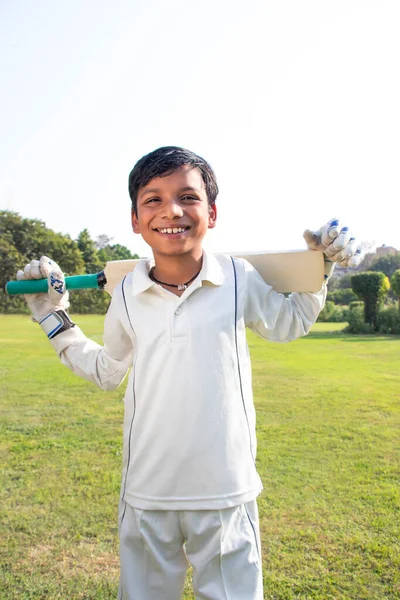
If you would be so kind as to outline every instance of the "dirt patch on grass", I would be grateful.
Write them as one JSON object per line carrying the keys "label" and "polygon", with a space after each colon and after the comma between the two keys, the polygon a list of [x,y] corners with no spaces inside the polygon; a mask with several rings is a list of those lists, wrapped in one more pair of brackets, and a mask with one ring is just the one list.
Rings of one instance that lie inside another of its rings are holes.
{"label": "dirt patch on grass", "polygon": [[49,572],[56,574],[62,578],[74,576],[76,574],[81,574],[105,577],[115,579],[119,577],[119,558],[115,553],[108,551],[99,551],[99,546],[95,543],[83,541],[78,543],[74,546],[66,549],[48,545],[37,545],[29,549],[26,559],[21,561],[26,563],[26,566],[31,573],[37,570],[41,571],[45,568]]}
{"label": "dirt patch on grass", "polygon": [[58,567],[62,569],[64,574],[66,570],[71,574],[79,572],[94,575],[106,576],[112,578],[118,577],[119,573],[119,560],[118,556],[111,552],[99,552],[97,545],[90,543],[82,543],[74,549],[70,549],[61,556],[61,561],[58,561]]}

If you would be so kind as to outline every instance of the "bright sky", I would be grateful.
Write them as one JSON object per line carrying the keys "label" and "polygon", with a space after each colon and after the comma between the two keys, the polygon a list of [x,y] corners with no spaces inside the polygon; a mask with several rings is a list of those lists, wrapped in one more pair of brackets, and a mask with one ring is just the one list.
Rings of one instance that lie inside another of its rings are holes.
{"label": "bright sky", "polygon": [[26,217],[42,219],[52,229],[75,236],[86,227],[94,238],[104,233],[145,257],[150,250],[131,230],[127,177],[138,158],[161,145],[181,145],[203,156],[215,169],[220,186],[218,225],[208,234],[206,246],[215,251],[303,249],[303,229],[317,228],[334,215],[350,226],[360,241],[400,247],[399,223],[400,211],[400,2],[396,0],[205,0],[71,0],[67,2],[16,0],[0,3],[0,68],[2,87],[0,98],[0,208],[14,210]]}

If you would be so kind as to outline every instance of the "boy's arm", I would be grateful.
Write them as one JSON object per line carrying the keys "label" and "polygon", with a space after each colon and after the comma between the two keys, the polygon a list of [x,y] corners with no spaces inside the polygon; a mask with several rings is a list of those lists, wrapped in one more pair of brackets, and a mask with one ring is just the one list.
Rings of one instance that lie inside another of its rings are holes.
{"label": "boy's arm", "polygon": [[247,261],[243,260],[245,281],[245,307],[244,312],[245,324],[255,333],[261,337],[272,341],[283,342],[291,341],[307,334],[317,318],[324,305],[327,291],[325,282],[320,291],[315,293],[297,292],[285,297],[285,295],[277,292],[263,280],[259,273]]}
{"label": "boy's arm", "polygon": [[287,297],[278,293],[265,283],[256,270],[244,260],[244,265],[246,284],[245,309],[245,321],[247,326],[260,336],[273,341],[289,341],[307,334],[317,318],[324,305],[327,292],[326,285],[336,263],[345,267],[358,265],[362,259],[361,250],[347,227],[341,227],[337,219],[333,219],[315,232],[308,230],[303,234],[309,248],[324,251],[325,259],[325,282],[318,293],[294,293]]}
{"label": "boy's arm", "polygon": [[33,320],[40,324],[58,354],[63,364],[70,368],[73,372],[98,385],[103,389],[113,389],[121,383],[132,363],[132,342],[121,322],[121,305],[122,301],[120,290],[116,290],[105,319],[103,346],[87,338],[79,328],[70,319],[66,312],[69,306],[68,295],[64,283],[64,276],[58,265],[45,256],[38,261],[33,261],[17,274],[17,279],[35,279],[47,277],[49,293],[26,295],[25,298],[32,313]]}
{"label": "boy's arm", "polygon": [[50,340],[62,363],[78,375],[96,384],[104,390],[113,390],[121,384],[132,364],[132,342],[120,321],[121,309],[123,310],[120,288],[116,288],[104,321],[103,346],[86,337],[77,325]]}

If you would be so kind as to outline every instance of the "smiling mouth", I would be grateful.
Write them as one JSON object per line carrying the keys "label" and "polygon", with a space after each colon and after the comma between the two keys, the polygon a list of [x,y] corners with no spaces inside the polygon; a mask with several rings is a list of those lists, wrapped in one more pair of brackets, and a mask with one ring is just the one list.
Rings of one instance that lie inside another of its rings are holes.
{"label": "smiling mouth", "polygon": [[165,234],[176,234],[183,233],[189,230],[191,228],[188,226],[184,227],[164,228],[156,228],[155,231]]}

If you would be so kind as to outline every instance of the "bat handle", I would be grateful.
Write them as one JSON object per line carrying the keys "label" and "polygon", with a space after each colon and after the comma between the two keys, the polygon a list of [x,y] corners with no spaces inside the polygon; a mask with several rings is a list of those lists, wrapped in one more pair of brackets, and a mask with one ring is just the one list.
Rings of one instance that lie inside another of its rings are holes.
{"label": "bat handle", "polygon": [[[46,293],[48,289],[48,283],[47,279],[41,279],[37,280],[31,280],[11,281],[7,283],[5,287],[6,293],[10,295],[25,294]],[[103,288],[105,283],[104,272],[96,274],[91,274],[65,277],[65,283],[68,290],[78,289]]]}

